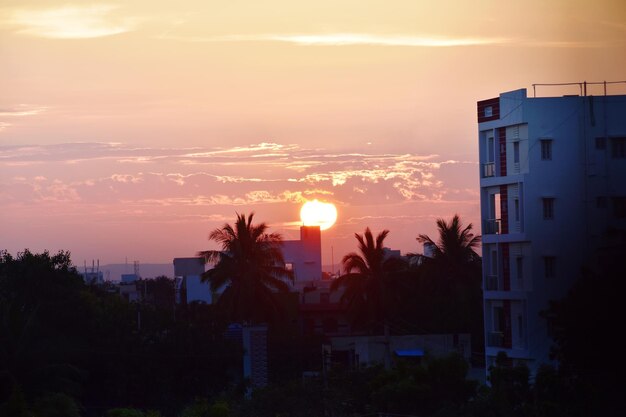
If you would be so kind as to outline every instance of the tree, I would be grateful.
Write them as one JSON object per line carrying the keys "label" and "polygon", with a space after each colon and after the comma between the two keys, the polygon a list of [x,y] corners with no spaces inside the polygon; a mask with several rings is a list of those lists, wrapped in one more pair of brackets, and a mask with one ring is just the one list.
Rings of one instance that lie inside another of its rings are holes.
{"label": "tree", "polygon": [[281,308],[274,295],[274,291],[289,292],[288,282],[293,282],[293,272],[285,268],[285,263],[281,249],[282,237],[277,233],[266,233],[268,226],[264,223],[252,225],[254,212],[246,218],[245,214],[238,215],[234,226],[227,224],[210,232],[209,239],[221,244],[221,250],[210,250],[197,253],[208,262],[214,262],[216,266],[202,275],[202,280],[210,283],[211,291],[222,291],[216,304],[233,320],[256,323],[272,319]]}
{"label": "tree", "polygon": [[73,348],[83,340],[82,334],[85,329],[80,318],[84,304],[81,295],[85,288],[82,280],[71,263],[69,252],[60,252],[52,256],[47,251],[37,255],[26,250],[14,257],[5,251],[0,251],[0,415],[16,415],[27,413],[27,409],[44,404],[50,409],[57,407],[66,410],[66,415],[76,415],[71,411],[78,407],[74,399],[80,390],[82,372],[77,366],[80,356]]}
{"label": "tree", "polygon": [[441,269],[445,269],[446,272],[457,273],[461,272],[469,266],[480,262],[480,256],[473,250],[479,246],[481,238],[480,236],[475,236],[471,231],[473,227],[471,223],[465,227],[456,213],[448,224],[445,219],[439,218],[436,222],[439,234],[439,239],[436,244],[428,235],[421,234],[416,238],[419,242],[430,246],[433,252],[432,260]]}
{"label": "tree", "polygon": [[385,367],[390,367],[389,336],[389,326],[394,307],[398,305],[399,273],[406,268],[406,263],[400,258],[386,256],[383,243],[390,231],[384,230],[374,238],[370,229],[366,228],[363,235],[355,234],[360,254],[352,252],[343,257],[342,264],[345,273],[331,283],[331,291],[335,291],[341,288],[345,288],[341,298],[341,303],[346,303],[355,323],[360,324],[365,322],[374,323],[383,323],[386,340],[386,350]]}
{"label": "tree", "polygon": [[553,339],[551,357],[558,361],[559,380],[572,381],[575,391],[585,393],[585,397],[572,395],[562,402],[572,404],[576,399],[585,398],[578,408],[586,415],[618,416],[624,414],[623,395],[623,378],[626,367],[620,359],[623,350],[620,343],[597,343],[613,334],[623,326],[623,291],[626,274],[626,263],[623,258],[626,253],[626,231],[618,229],[611,229],[603,236],[604,244],[596,253],[589,256],[588,264],[564,298],[550,301],[548,309],[541,312],[541,316],[547,320]]}
{"label": "tree", "polygon": [[[424,257],[418,278],[421,282],[415,283],[415,287],[428,288],[431,294],[427,296],[426,303],[431,303],[430,308],[423,308],[420,312],[422,319],[436,316],[438,331],[471,331],[474,356],[478,361],[483,361],[483,319],[481,283],[482,279],[482,260],[475,250],[480,244],[481,237],[472,233],[473,224],[464,225],[456,213],[449,222],[441,218],[436,221],[439,236],[437,243],[427,235],[419,234],[417,238],[419,242],[429,246],[432,251],[432,257]],[[422,306],[414,306],[414,310],[419,310]]]}

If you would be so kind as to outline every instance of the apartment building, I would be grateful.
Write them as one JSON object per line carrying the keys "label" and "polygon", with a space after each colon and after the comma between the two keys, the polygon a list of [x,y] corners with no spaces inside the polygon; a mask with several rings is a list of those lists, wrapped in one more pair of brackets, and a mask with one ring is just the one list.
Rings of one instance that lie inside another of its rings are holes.
{"label": "apartment building", "polygon": [[477,102],[479,141],[485,335],[487,367],[492,364],[498,352],[503,351],[515,362],[525,362],[533,372],[543,363],[548,363],[551,343],[549,324],[540,315],[551,300],[563,297],[586,265],[592,266],[610,228],[626,229],[626,95],[528,97],[526,89],[501,93],[498,97]]}

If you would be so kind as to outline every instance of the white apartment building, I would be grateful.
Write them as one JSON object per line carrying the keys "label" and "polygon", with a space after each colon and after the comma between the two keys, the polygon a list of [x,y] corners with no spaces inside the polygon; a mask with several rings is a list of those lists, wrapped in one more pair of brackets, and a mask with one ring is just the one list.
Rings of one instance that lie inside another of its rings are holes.
{"label": "white apartment building", "polygon": [[550,362],[549,353],[552,342],[547,321],[539,316],[548,306],[549,300],[562,298],[581,273],[583,265],[592,265],[608,229],[612,227],[626,230],[626,95],[574,96],[529,98],[525,89],[500,94],[497,98],[477,102],[478,110],[485,336],[487,368],[491,365],[499,351],[504,351],[515,362],[524,361],[534,374],[540,364]]}

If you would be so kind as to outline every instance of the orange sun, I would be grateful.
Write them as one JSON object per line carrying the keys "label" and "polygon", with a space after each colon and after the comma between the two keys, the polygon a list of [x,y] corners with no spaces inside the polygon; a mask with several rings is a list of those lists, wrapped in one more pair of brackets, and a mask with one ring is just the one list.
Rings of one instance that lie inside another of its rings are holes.
{"label": "orange sun", "polygon": [[337,218],[337,211],[335,205],[331,203],[327,203],[319,202],[316,198],[315,200],[306,202],[302,207],[300,213],[301,220],[305,226],[320,226],[320,230],[326,230],[333,226]]}

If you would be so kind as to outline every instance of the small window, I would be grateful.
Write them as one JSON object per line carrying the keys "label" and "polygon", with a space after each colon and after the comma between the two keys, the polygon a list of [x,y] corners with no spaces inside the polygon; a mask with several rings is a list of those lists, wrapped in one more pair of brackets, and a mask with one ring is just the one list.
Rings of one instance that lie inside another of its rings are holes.
{"label": "small window", "polygon": [[288,271],[293,271],[293,267],[294,267],[293,263],[288,262],[286,263],[285,264],[285,269]]}
{"label": "small window", "polygon": [[323,320],[322,324],[324,333],[337,333],[338,331],[338,324],[336,319],[332,318],[327,318]]}
{"label": "small window", "polygon": [[554,218],[554,198],[544,198],[542,199],[543,205],[543,218],[546,220],[550,220]]}
{"label": "small window", "polygon": [[556,276],[555,269],[555,257],[551,256],[547,256],[545,257],[544,258],[544,274],[545,278],[552,278]]}
{"label": "small window", "polygon": [[513,142],[513,149],[514,163],[519,163],[520,161],[520,149],[519,142]]}
{"label": "small window", "polygon": [[606,138],[604,137],[596,137],[595,140],[595,149],[600,150],[604,150],[606,147]]}
{"label": "small window", "polygon": [[602,196],[598,196],[596,199],[596,207],[599,208],[606,208],[607,206],[607,201],[606,197]]}
{"label": "small window", "polygon": [[611,139],[611,147],[612,157],[621,159],[626,158],[626,137],[616,137]]}
{"label": "small window", "polygon": [[515,198],[517,199],[514,199],[514,215],[515,221],[519,221],[520,219],[520,214],[519,199]]}
{"label": "small window", "polygon": [[626,197],[621,196],[619,197],[614,197],[612,198],[613,206],[613,213],[616,218],[622,219],[626,218]]}
{"label": "small window", "polygon": [[523,258],[521,257],[516,257],[516,273],[518,281],[521,282],[523,281]]}
{"label": "small window", "polygon": [[541,145],[541,159],[544,160],[552,160],[552,140],[547,139],[543,139],[540,141]]}
{"label": "small window", "polygon": [[492,117],[493,115],[493,110],[492,106],[486,106],[484,109],[484,117]]}

